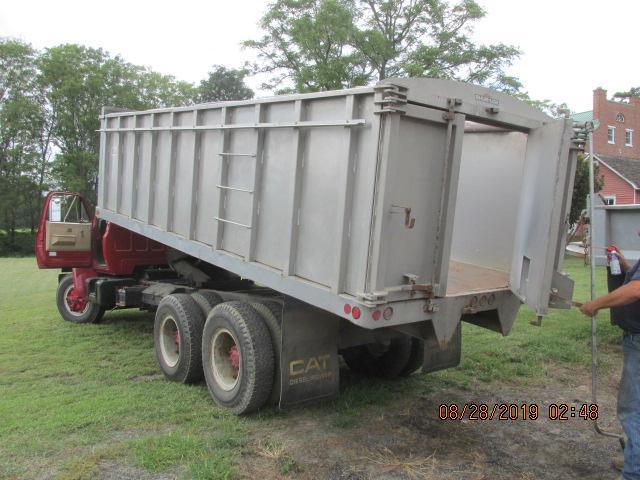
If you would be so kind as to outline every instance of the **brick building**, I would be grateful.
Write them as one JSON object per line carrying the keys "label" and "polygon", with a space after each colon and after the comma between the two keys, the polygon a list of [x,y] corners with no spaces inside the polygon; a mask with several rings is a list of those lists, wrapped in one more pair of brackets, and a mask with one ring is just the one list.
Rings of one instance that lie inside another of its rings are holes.
{"label": "brick building", "polygon": [[630,98],[627,102],[607,100],[607,91],[598,87],[593,94],[593,110],[573,115],[573,119],[578,122],[583,122],[595,119],[599,121],[600,125],[593,135],[594,147],[594,155],[600,166],[600,173],[604,178],[604,186],[600,193],[607,204],[633,204],[640,203],[640,98]]}

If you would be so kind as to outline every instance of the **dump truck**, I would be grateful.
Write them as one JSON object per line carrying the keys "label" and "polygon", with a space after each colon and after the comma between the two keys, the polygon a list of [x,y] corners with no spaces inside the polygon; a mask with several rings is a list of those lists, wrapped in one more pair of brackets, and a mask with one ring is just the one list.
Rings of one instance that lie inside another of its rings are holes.
{"label": "dump truck", "polygon": [[61,268],[56,303],[63,319],[76,323],[99,322],[106,309],[137,308],[155,312],[154,345],[159,368],[169,380],[191,384],[204,378],[214,401],[240,415],[274,404],[285,406],[338,395],[341,356],[354,372],[389,378],[457,366],[461,353],[461,320],[507,335],[522,304],[543,317],[550,307],[568,308],[574,283],[561,271],[578,145],[571,119],[555,119],[514,97],[472,84],[428,78],[390,78],[369,87],[142,111],[103,110],[101,117],[97,204],[94,211],[81,195],[71,192],[50,192],[46,199],[37,236],[37,260],[40,268]]}

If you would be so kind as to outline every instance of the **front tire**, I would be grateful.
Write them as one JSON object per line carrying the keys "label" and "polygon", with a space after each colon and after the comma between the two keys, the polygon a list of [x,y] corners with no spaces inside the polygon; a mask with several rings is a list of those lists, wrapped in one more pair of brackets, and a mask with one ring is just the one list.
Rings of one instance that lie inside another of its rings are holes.
{"label": "front tire", "polygon": [[249,305],[243,302],[232,301],[219,304],[211,310],[205,324],[202,340],[202,360],[205,379],[211,395],[216,403],[229,409],[237,415],[253,412],[263,406],[271,394],[274,376],[274,355],[270,332],[257,312]]}
{"label": "front tire", "polygon": [[172,294],[163,298],[159,304],[156,312],[154,326],[154,343],[156,355],[160,368],[167,379],[181,383],[195,383],[202,379],[201,347],[204,316],[200,308],[193,298],[187,294]]}
{"label": "front tire", "polygon": [[92,302],[85,298],[78,297],[75,293],[72,275],[67,275],[58,284],[56,295],[56,302],[58,310],[63,319],[72,323],[82,324],[85,323],[98,323],[103,317],[105,310],[97,304]]}

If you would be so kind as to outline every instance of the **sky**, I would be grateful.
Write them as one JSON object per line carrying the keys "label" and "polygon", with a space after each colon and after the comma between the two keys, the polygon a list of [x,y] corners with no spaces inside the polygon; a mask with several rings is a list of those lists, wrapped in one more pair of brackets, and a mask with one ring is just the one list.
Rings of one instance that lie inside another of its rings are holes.
{"label": "sky", "polygon": [[[64,0],[3,0],[0,9],[0,37],[19,38],[41,49],[64,43],[77,43],[102,48],[127,60],[191,82],[200,82],[215,63],[238,68],[247,60],[254,60],[254,53],[241,48],[241,41],[259,37],[258,20],[266,8],[267,0],[150,1],[142,0],[111,0],[107,2]],[[473,38],[480,43],[504,43],[518,46],[524,52],[508,71],[519,78],[533,99],[547,99],[559,103],[566,102],[571,110],[578,112],[592,109],[592,90],[599,86],[608,90],[609,94],[640,85],[640,63],[637,55],[640,8],[640,0],[539,0],[535,1],[503,0],[477,0],[488,13],[476,26]],[[247,83],[262,95],[268,94],[259,90],[260,78],[252,78]]]}

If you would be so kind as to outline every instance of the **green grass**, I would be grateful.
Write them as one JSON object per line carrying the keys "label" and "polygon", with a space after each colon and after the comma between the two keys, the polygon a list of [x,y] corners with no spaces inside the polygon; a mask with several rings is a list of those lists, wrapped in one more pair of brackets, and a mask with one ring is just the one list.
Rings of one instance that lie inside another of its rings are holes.
{"label": "green grass", "polygon": [[191,477],[190,468],[197,472],[198,478],[233,478],[236,466],[234,461],[246,438],[246,422],[215,406],[203,385],[187,386],[170,383],[159,378],[153,350],[153,316],[135,311],[108,313],[102,325],[74,325],[60,320],[55,305],[56,271],[38,271],[33,258],[0,259],[0,331],[0,410],[0,477],[29,477],[48,472],[56,473],[60,478],[89,478],[96,465],[105,458],[112,458],[153,471],[178,468],[185,477]]}
{"label": "green grass", "polygon": [[[549,369],[560,367],[586,371],[590,361],[590,321],[576,310],[555,311],[543,320],[542,328],[530,325],[532,314],[523,308],[508,338],[465,323],[463,330],[463,361],[458,368],[397,382],[356,379],[348,383],[339,399],[281,413],[271,409],[247,418],[238,418],[213,404],[204,385],[186,386],[168,382],[159,376],[152,342],[153,316],[138,311],[110,312],[102,325],[73,325],[60,320],[54,302],[57,271],[37,271],[34,258],[1,258],[0,263],[0,456],[0,478],[30,478],[47,475],[63,479],[92,478],[101,462],[108,461],[153,472],[169,472],[185,478],[235,479],[239,474],[242,454],[249,448],[256,432],[273,422],[286,422],[289,416],[317,416],[319,412],[331,419],[331,428],[346,429],[358,423],[371,405],[384,404],[409,395],[419,395],[452,387],[471,388],[478,382],[508,382],[518,384],[534,384],[547,381]],[[620,331],[609,324],[608,314],[602,313],[599,323],[603,370],[612,367],[611,345],[620,342]],[[566,268],[576,281],[576,299],[585,299],[588,291],[588,271],[579,260],[569,259]],[[604,276],[601,270],[599,292],[605,292]],[[282,474],[291,470],[291,465],[281,465]]]}

